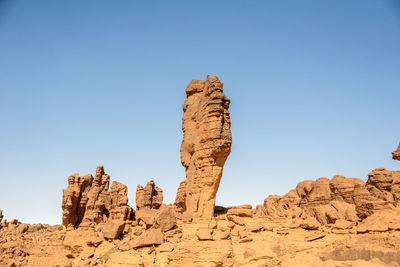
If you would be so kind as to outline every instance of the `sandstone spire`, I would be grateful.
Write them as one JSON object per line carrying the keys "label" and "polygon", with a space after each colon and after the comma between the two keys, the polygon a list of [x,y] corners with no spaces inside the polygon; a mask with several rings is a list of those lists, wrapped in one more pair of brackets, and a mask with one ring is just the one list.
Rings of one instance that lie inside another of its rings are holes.
{"label": "sandstone spire", "polygon": [[394,161],[395,160],[400,160],[400,142],[398,148],[394,151],[392,153]]}
{"label": "sandstone spire", "polygon": [[216,76],[207,76],[206,80],[199,80],[195,79],[190,82],[186,89],[186,98],[183,107],[182,129],[184,133],[181,149],[181,160],[182,164],[186,169],[186,182],[182,183],[178,191],[177,201],[181,203],[176,203],[180,210],[184,209],[188,212],[204,218],[209,218],[213,216],[215,204],[216,193],[218,189],[222,175],[224,164],[231,150],[232,139],[230,127],[230,115],[228,110],[230,101],[225,95],[223,91],[223,84]]}

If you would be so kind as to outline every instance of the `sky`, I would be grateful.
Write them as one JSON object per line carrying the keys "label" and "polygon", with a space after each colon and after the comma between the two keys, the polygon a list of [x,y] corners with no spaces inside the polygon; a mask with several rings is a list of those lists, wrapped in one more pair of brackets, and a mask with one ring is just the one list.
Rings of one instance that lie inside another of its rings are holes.
{"label": "sky", "polygon": [[103,165],[112,179],[128,185],[129,204],[134,208],[136,187],[152,179],[164,190],[164,203],[173,203],[179,183],[186,177],[180,159],[182,106],[185,98],[185,88],[191,79],[205,79],[207,75],[216,75],[223,81],[225,94],[231,99],[231,114],[233,142],[231,153],[226,163],[216,201],[217,205],[261,204],[268,195],[285,194],[303,180],[342,174],[367,180],[369,171],[379,167],[398,170],[400,163],[390,158],[400,139],[400,4],[397,0],[275,1],[220,0],[216,1],[104,1],[0,0],[0,208],[7,219],[15,218],[28,223],[61,224],[62,189],[67,187],[68,176],[74,173],[94,174],[97,165]]}

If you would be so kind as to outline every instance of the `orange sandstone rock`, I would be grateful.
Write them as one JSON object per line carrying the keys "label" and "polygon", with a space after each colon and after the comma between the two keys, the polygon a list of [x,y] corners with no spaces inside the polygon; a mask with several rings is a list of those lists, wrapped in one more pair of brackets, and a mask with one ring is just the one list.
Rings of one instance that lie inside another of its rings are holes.
{"label": "orange sandstone rock", "polygon": [[63,198],[62,202],[63,216],[62,225],[76,227],[80,226],[89,227],[94,227],[96,224],[110,220],[129,220],[133,219],[134,215],[132,208],[127,205],[128,201],[127,194],[127,187],[121,183],[113,182],[109,191],[110,176],[104,172],[103,166],[99,166],[96,170],[95,178],[89,174],[81,177],[77,174],[71,175],[68,179],[68,187],[63,190]]}
{"label": "orange sandstone rock", "polygon": [[[178,191],[176,204],[180,210],[185,210],[195,216],[206,218],[210,218],[214,216],[215,199],[222,175],[224,164],[231,150],[232,138],[230,127],[230,118],[229,109],[230,101],[225,95],[223,91],[223,84],[216,76],[207,76],[206,80],[199,80],[195,79],[190,82],[186,89],[186,98],[183,107],[184,112],[182,122],[182,127],[184,134],[181,149],[181,161],[186,170],[186,183],[181,184],[181,188]],[[183,198],[185,198],[185,204],[183,205]]]}
{"label": "orange sandstone rock", "polygon": [[161,206],[163,199],[163,192],[161,188],[155,186],[154,180],[150,180],[143,189],[142,185],[138,185],[136,192],[136,202],[137,210],[148,208],[146,209],[157,209]]}
{"label": "orange sandstone rock", "polygon": [[347,178],[342,175],[337,175],[330,180],[326,178],[320,178],[315,181],[307,180],[300,182],[295,189],[283,196],[270,196],[264,200],[264,206],[256,212],[259,216],[268,215],[266,216],[296,218],[302,216],[310,216],[316,218],[318,222],[323,225],[333,223],[337,220],[341,219],[353,222],[358,221],[367,217],[376,211],[384,209],[390,209],[397,205],[400,199],[400,171],[389,171],[383,168],[378,168],[369,173],[369,178],[367,183],[357,178]]}

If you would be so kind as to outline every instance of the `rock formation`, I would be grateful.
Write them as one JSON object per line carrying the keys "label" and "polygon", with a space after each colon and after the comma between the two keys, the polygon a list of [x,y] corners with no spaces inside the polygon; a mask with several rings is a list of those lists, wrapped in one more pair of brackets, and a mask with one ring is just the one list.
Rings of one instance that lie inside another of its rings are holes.
{"label": "rock formation", "polygon": [[186,180],[183,180],[180,184],[177,191],[175,202],[175,207],[177,212],[184,212],[186,209]]}
{"label": "rock formation", "polygon": [[400,160],[400,142],[398,148],[394,151],[392,153],[393,159],[398,160]]}
{"label": "rock formation", "polygon": [[[369,173],[369,180],[365,183],[359,178],[347,178],[341,175],[337,175],[330,180],[327,178],[320,178],[315,181],[308,180],[300,182],[294,190],[281,197],[277,196],[270,196],[264,200],[264,205],[259,208],[258,214],[276,217],[281,217],[298,218],[307,219],[307,217],[315,217],[317,221],[323,225],[333,223],[337,220],[342,219],[352,222],[360,221],[378,210],[395,208],[400,200],[400,171],[389,171],[383,168],[378,168]],[[301,219],[296,221],[301,224]]]}
{"label": "rock formation", "polygon": [[109,186],[110,176],[104,172],[103,166],[99,166],[96,170],[95,178],[89,174],[81,177],[77,174],[71,175],[68,179],[68,187],[63,190],[63,198],[62,202],[63,216],[62,225],[77,227],[77,226],[92,227],[99,223],[109,220],[132,220],[134,216],[133,210],[127,205],[128,201],[127,194],[127,187],[121,183],[113,182],[109,191]]}
{"label": "rock formation", "polygon": [[225,95],[223,91],[223,84],[216,76],[207,76],[206,80],[199,80],[195,79],[190,82],[186,89],[186,98],[183,107],[184,112],[182,121],[183,137],[181,148],[181,161],[186,170],[186,180],[181,185],[178,190],[176,206],[178,211],[185,211],[196,216],[207,218],[213,217],[214,211],[216,194],[221,180],[224,164],[231,150],[232,138],[230,128],[230,115],[228,110],[230,101]]}
{"label": "rock formation", "polygon": [[144,188],[140,185],[138,185],[136,192],[136,204],[137,210],[148,208],[146,209],[157,209],[161,206],[163,199],[163,192],[161,188],[155,186],[155,184],[153,180],[149,181]]}
{"label": "rock formation", "polygon": [[62,208],[63,212],[63,217],[62,221],[63,225],[70,225],[75,226],[79,224],[82,220],[86,209],[87,198],[87,194],[92,184],[93,179],[93,175],[88,175],[81,177],[77,173],[72,175],[68,179],[68,187],[63,190]]}
{"label": "rock formation", "polygon": [[[284,267],[299,266],[331,267],[346,266],[350,267],[365,266],[400,266],[400,172],[377,168],[369,173],[367,183],[360,179],[337,175],[330,179],[323,177],[315,181],[307,180],[301,182],[284,196],[269,196],[255,209],[249,204],[227,207],[215,206],[215,197],[221,177],[224,164],[230,152],[231,141],[229,111],[229,102],[222,90],[222,84],[216,77],[208,76],[206,81],[192,80],[186,90],[187,95],[184,106],[183,126],[184,136],[181,148],[181,161],[186,170],[186,180],[181,182],[173,205],[163,204],[163,192],[152,180],[143,187],[139,185],[136,191],[136,212],[128,205],[127,186],[114,181],[110,184],[110,177],[101,166],[97,167],[95,176],[74,174],[68,177],[68,187],[63,190],[62,208],[63,212],[62,225],[23,224],[16,220],[6,221],[0,209],[0,266],[29,267],[66,266],[114,266],[272,266]],[[393,154],[393,159],[399,159],[400,147]]]}

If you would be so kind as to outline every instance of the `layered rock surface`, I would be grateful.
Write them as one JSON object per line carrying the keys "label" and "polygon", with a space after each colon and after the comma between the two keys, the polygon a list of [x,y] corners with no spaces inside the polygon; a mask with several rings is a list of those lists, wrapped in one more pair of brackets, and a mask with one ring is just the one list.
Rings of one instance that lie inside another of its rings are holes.
{"label": "layered rock surface", "polygon": [[185,211],[191,214],[205,218],[212,218],[214,211],[216,194],[220,183],[225,162],[231,150],[232,138],[230,127],[230,118],[229,109],[230,101],[225,95],[223,91],[223,84],[216,76],[207,76],[206,80],[199,80],[195,79],[190,82],[186,89],[186,98],[183,107],[184,112],[182,121],[183,137],[181,148],[181,161],[186,170],[186,181],[182,183],[178,191],[176,205],[179,211]]}
{"label": "layered rock surface", "polygon": [[341,175],[337,175],[330,180],[327,178],[320,178],[315,181],[307,180],[299,183],[296,188],[285,195],[281,197],[277,196],[270,196],[264,200],[264,205],[259,207],[258,214],[261,216],[283,217],[294,218],[298,223],[302,221],[296,218],[307,219],[307,217],[314,217],[322,225],[333,223],[339,219],[344,219],[351,222],[359,221],[367,217],[376,211],[384,209],[391,209],[398,205],[400,198],[400,171],[390,171],[383,168],[378,168],[369,173],[369,177],[366,183],[357,178],[347,178]]}

